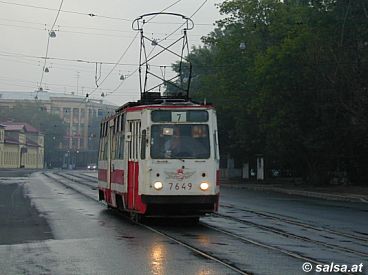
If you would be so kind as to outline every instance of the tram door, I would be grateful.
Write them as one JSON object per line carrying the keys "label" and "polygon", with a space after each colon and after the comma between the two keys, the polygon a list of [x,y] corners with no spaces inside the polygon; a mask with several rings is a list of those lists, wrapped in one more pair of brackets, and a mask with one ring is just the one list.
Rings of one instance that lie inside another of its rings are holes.
{"label": "tram door", "polygon": [[128,166],[127,164],[128,170],[127,178],[128,184],[128,200],[127,204],[129,209],[134,209],[136,205],[135,199],[138,193],[138,183],[139,167],[138,158],[140,150],[139,151],[140,141],[139,143],[140,135],[141,124],[140,120],[132,120],[128,122],[128,128],[131,136],[128,140]]}

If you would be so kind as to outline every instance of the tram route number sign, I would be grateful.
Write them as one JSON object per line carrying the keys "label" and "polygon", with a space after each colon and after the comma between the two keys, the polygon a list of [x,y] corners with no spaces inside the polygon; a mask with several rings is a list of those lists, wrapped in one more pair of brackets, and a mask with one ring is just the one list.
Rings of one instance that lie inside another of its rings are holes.
{"label": "tram route number sign", "polygon": [[180,191],[181,190],[191,190],[192,188],[192,183],[169,183],[169,189],[172,190]]}
{"label": "tram route number sign", "polygon": [[171,115],[171,121],[174,122],[186,122],[187,120],[187,116],[186,118],[187,113],[185,112],[172,112]]}

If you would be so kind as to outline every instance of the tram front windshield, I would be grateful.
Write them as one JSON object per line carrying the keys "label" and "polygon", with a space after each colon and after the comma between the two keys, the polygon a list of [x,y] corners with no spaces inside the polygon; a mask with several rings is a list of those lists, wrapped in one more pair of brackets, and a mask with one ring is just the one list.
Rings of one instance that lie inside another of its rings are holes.
{"label": "tram front windshield", "polygon": [[151,157],[154,159],[173,159],[177,158],[182,159],[188,158],[189,159],[206,159],[210,157],[210,147],[208,125],[202,124],[161,124],[159,125],[153,125],[151,129]]}

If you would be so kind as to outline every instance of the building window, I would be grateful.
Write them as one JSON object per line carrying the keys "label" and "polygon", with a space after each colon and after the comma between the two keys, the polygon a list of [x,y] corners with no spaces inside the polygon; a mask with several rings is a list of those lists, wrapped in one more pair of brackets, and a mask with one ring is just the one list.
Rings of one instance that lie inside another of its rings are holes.
{"label": "building window", "polygon": [[73,122],[78,122],[79,120],[79,109],[77,108],[73,108]]}
{"label": "building window", "polygon": [[60,108],[58,107],[52,107],[51,109],[51,113],[59,116],[60,114]]}
{"label": "building window", "polygon": [[69,122],[71,117],[71,108],[63,108],[63,116],[65,121]]}

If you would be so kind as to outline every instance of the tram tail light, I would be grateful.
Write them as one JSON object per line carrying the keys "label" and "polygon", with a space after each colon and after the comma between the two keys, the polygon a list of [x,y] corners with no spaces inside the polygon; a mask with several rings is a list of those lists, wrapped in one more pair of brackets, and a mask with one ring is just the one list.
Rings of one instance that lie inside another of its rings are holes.
{"label": "tram tail light", "polygon": [[204,191],[208,190],[209,186],[209,183],[207,182],[203,182],[200,184],[200,188],[203,192]]}
{"label": "tram tail light", "polygon": [[156,190],[160,190],[164,187],[163,186],[162,182],[158,181],[156,183],[155,181],[153,185]]}

